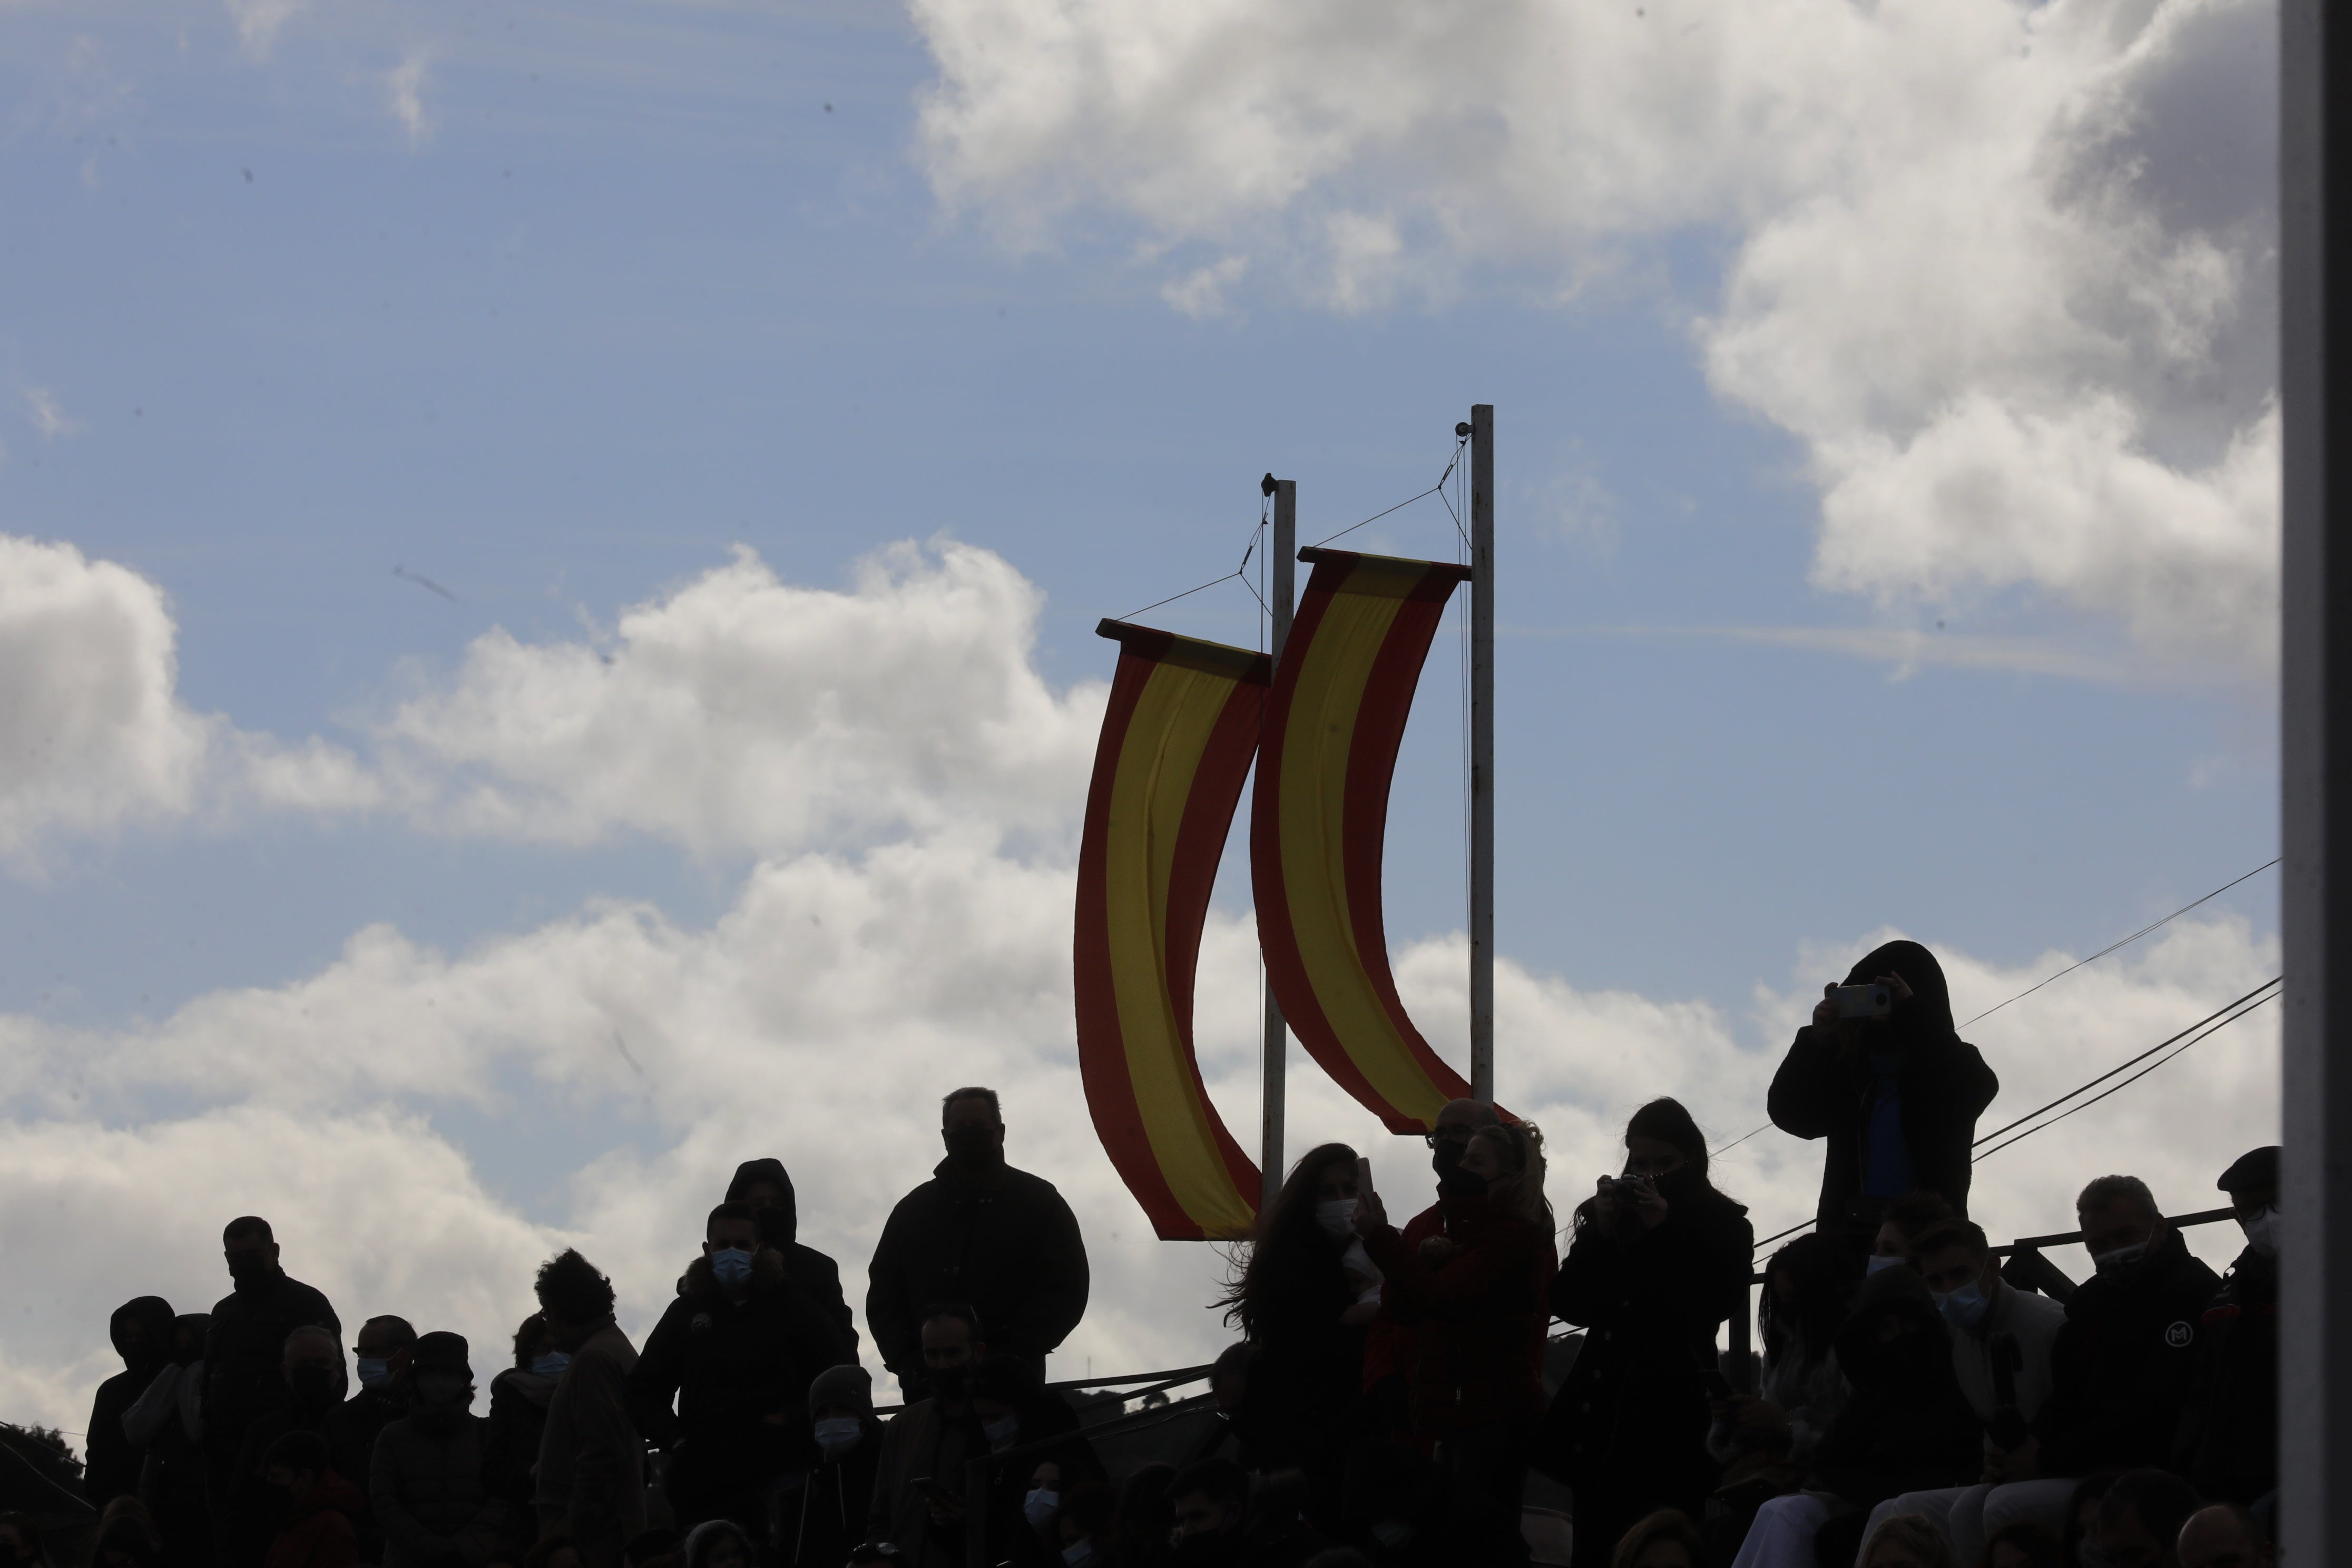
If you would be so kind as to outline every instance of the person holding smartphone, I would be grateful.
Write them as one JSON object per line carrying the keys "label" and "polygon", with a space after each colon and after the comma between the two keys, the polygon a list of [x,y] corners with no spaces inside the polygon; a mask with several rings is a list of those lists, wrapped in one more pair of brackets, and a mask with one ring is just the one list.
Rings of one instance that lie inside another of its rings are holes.
{"label": "person holding smartphone", "polygon": [[1859,960],[1842,984],[1827,985],[1809,1025],[1800,1029],[1770,1087],[1767,1104],[1772,1124],[1798,1139],[1829,1141],[1816,1220],[1820,1229],[1867,1249],[1891,1202],[1916,1190],[1935,1192],[1965,1219],[1976,1121],[1999,1090],[1999,1080],[1976,1047],[1958,1037],[1942,967],[1926,946],[1898,940],[1881,946]]}

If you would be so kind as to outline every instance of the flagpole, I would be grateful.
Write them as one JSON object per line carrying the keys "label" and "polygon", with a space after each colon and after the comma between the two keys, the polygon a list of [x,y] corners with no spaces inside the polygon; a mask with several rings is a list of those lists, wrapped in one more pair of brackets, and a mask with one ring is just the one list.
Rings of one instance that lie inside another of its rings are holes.
{"label": "flagpole", "polygon": [[[1265,991],[1261,1156],[1262,1189],[1260,1216],[1270,1215],[1284,1178],[1284,1128],[1286,1113],[1286,1026],[1270,984]],[[1296,481],[1266,477],[1273,501],[1270,598],[1272,657],[1277,667],[1293,619],[1295,595],[1296,536]]]}
{"label": "flagpole", "polygon": [[1470,1031],[1473,1098],[1490,1102],[1496,1098],[1494,1068],[1494,685],[1493,681],[1494,601],[1494,487],[1493,405],[1476,404],[1471,411],[1471,667],[1470,896]]}

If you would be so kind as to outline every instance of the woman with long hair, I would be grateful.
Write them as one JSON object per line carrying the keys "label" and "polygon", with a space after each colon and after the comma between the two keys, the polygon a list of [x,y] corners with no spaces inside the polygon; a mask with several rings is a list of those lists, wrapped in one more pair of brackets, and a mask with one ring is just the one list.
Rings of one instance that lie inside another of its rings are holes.
{"label": "woman with long hair", "polygon": [[1540,1373],[1549,1316],[1544,1295],[1554,1268],[1553,1214],[1544,1193],[1546,1165],[1541,1131],[1529,1122],[1480,1128],[1463,1153],[1464,1199],[1449,1209],[1445,1232],[1412,1247],[1388,1222],[1376,1194],[1365,1194],[1355,1221],[1372,1260],[1388,1276],[1384,1301],[1402,1323],[1430,1327],[1411,1336],[1406,1370],[1415,1436],[1433,1444],[1448,1500],[1450,1559],[1470,1563],[1526,1563],[1529,1549],[1520,1528],[1522,1491],[1533,1429],[1544,1408]]}
{"label": "woman with long hair", "polygon": [[1549,1291],[1552,1313],[1586,1331],[1581,1349],[1545,1421],[1538,1461],[1577,1496],[1575,1568],[1604,1568],[1615,1541],[1633,1521],[1660,1507],[1698,1514],[1716,1476],[1706,1445],[1716,1331],[1733,1311],[1744,1311],[1753,1237],[1744,1208],[1713,1188],[1705,1138],[1680,1102],[1662,1098],[1642,1107],[1628,1122],[1622,1173],[1600,1179],[1594,1194],[1576,1210],[1573,1240]]}
{"label": "woman with long hair", "polygon": [[1359,1194],[1357,1152],[1344,1143],[1325,1143],[1299,1158],[1259,1226],[1226,1296],[1217,1303],[1256,1349],[1245,1403],[1261,1464],[1298,1466],[1308,1478],[1308,1510],[1321,1524],[1332,1520],[1337,1507],[1340,1470],[1360,1396],[1366,1326],[1379,1308],[1381,1281],[1352,1226]]}

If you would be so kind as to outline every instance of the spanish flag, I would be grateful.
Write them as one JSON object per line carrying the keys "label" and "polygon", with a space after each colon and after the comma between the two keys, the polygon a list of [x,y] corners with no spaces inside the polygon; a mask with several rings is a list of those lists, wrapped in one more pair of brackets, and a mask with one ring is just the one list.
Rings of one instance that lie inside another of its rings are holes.
{"label": "spanish flag", "polygon": [[1387,807],[1395,761],[1423,661],[1453,588],[1472,575],[1468,566],[1308,548],[1298,556],[1315,567],[1297,610],[1267,706],[1254,795],[1251,841],[1254,894],[1267,979],[1289,1026],[1325,1071],[1397,1133],[1426,1131],[1447,1100],[1469,1096],[1469,1085],[1434,1054],[1402,1007],[1393,981],[1385,942],[1381,879]]}
{"label": "spanish flag", "polygon": [[1260,1174],[1210,1105],[1193,1055],[1192,998],[1199,946],[1218,862],[1256,745],[1271,672],[1268,656],[1108,620],[1097,629],[1122,647],[1093,770],[1079,858],[1075,945],[1076,1029],[1082,1079],[1098,1136],[1161,1239],[1245,1238],[1254,1229]]}

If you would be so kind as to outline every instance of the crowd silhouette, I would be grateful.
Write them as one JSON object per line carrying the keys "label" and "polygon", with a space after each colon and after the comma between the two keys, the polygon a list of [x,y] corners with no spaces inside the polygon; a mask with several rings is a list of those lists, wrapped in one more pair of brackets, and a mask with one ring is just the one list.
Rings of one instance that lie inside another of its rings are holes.
{"label": "crowd silhouette", "polygon": [[2276,1148],[2254,1150],[2220,1174],[2246,1243],[2225,1279],[2196,1259],[2141,1179],[2097,1174],[2074,1197],[2093,1279],[2010,1269],[1968,1213],[1969,1143],[1998,1079],[1955,1029],[1940,966],[1923,946],[1897,942],[1864,956],[1798,1034],[1769,1089],[1774,1124],[1827,1146],[1816,1226],[1763,1261],[1758,1357],[1718,1352],[1724,1325],[1747,1311],[1755,1243],[1745,1208],[1714,1185],[1703,1132],[1674,1099],[1643,1104],[1624,1126],[1624,1159],[1561,1219],[1551,1205],[1542,1131],[1473,1100],[1446,1105],[1429,1136],[1432,1201],[1392,1216],[1352,1147],[1322,1143],[1295,1163],[1215,1304],[1237,1336],[1209,1377],[1213,1416],[1167,1426],[1177,1450],[1113,1464],[1097,1440],[1107,1406],[1045,1382],[1045,1361],[1085,1315],[1089,1273],[1080,1227],[1053,1185],[1005,1163],[1005,1121],[993,1091],[959,1088],[942,1101],[943,1160],[890,1214],[868,1263],[864,1320],[906,1403],[882,1418],[835,1260],[800,1243],[793,1184],[775,1158],[740,1165],[642,1346],[617,1325],[612,1281],[572,1249],[539,1268],[535,1309],[495,1351],[378,1314],[350,1333],[325,1296],[289,1275],[268,1223],[239,1216],[222,1234],[232,1291],[198,1315],[148,1295],[122,1305],[109,1328],[126,1369],[99,1388],[89,1421],[82,1489],[95,1525],[25,1512],[0,1515],[0,1568],[837,1568],[855,1563],[1092,1568],[1557,1563],[1563,1536],[1577,1568],[2253,1568],[2268,1563],[2276,1464]]}

